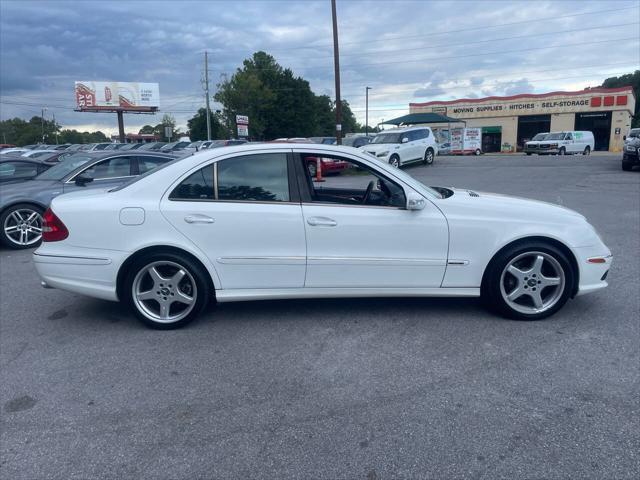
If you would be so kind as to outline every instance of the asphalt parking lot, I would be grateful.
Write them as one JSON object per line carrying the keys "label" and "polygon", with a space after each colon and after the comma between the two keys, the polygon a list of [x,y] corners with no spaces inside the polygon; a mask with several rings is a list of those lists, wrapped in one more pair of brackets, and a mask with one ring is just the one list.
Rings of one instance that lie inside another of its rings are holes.
{"label": "asphalt parking lot", "polygon": [[622,172],[618,155],[565,156],[438,157],[432,167],[407,167],[407,171],[430,185],[456,186],[528,197],[561,204],[587,215],[615,256],[608,289],[570,301],[556,317],[535,323],[510,321],[488,314],[475,299],[377,299],[267,302],[224,304],[210,309],[205,317],[181,331],[154,331],[144,328],[121,305],[40,287],[28,251],[0,250],[0,339],[1,477],[9,479],[164,478],[339,478],[530,479],[583,478],[628,479],[640,477],[640,301],[640,171]]}

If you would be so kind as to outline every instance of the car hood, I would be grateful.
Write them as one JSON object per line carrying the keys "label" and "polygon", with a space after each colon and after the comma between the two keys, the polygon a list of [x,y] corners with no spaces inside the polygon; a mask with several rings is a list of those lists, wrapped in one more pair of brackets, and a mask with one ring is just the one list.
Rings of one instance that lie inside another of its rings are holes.
{"label": "car hood", "polygon": [[376,144],[368,144],[363,146],[362,149],[365,151],[370,152],[375,154],[386,151],[391,151],[400,147],[400,144],[394,143],[380,143]]}
{"label": "car hood", "polygon": [[460,214],[489,217],[494,218],[498,217],[508,221],[533,221],[545,223],[565,223],[575,221],[584,221],[585,217],[579,213],[563,206],[541,201],[500,194],[484,192],[478,192],[464,189],[448,188],[454,194],[438,202],[438,205],[445,214]]}

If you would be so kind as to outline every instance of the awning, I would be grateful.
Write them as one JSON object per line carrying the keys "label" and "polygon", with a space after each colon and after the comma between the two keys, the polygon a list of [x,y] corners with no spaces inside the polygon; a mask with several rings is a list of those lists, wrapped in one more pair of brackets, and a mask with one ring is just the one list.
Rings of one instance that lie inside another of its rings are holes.
{"label": "awning", "polygon": [[501,133],[502,131],[502,127],[500,126],[488,126],[486,127],[482,127],[482,133]]}
{"label": "awning", "polygon": [[382,122],[382,124],[403,125],[417,124],[434,123],[463,123],[466,125],[465,121],[436,113],[413,113]]}

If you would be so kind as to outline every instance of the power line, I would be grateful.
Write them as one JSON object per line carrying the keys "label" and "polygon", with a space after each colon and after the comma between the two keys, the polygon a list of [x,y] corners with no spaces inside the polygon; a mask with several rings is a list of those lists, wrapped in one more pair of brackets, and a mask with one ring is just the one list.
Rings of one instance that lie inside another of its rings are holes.
{"label": "power line", "polygon": [[[428,32],[429,37],[469,31],[483,30],[508,26],[527,24],[532,24],[532,19],[520,21],[485,25],[438,32]],[[638,8],[638,5],[633,5],[620,8],[597,10],[578,13],[545,17],[535,18],[535,22],[553,21],[562,19],[582,16],[616,12],[634,9]],[[388,36],[383,38],[377,38],[366,40],[343,42],[341,46],[352,45],[368,44],[376,42],[387,42],[397,40],[412,38],[424,38],[426,34]],[[333,44],[328,43],[326,44],[311,44],[294,47],[270,48],[269,51],[289,51],[305,49],[332,48]],[[219,51],[224,53],[237,52],[246,52],[248,49],[240,49],[234,50],[224,49]]]}
{"label": "power line", "polygon": [[[439,44],[422,46],[413,48],[403,48],[388,50],[377,50],[341,55],[341,57],[352,56],[364,57],[370,55],[382,55],[400,52],[404,52],[429,49],[458,46],[464,46],[501,41],[514,40],[526,38],[554,35],[559,35],[567,33],[581,32],[606,28],[623,27],[623,26],[640,25],[639,22],[626,23],[593,27],[583,27],[576,29],[564,30],[523,35],[472,41],[468,41],[460,43],[443,43]],[[314,59],[333,58],[330,56],[315,56]]]}

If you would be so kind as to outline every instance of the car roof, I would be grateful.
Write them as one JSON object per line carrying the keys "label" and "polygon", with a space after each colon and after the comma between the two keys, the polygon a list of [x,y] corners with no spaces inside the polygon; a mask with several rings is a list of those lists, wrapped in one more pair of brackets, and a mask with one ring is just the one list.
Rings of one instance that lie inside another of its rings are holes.
{"label": "car roof", "polygon": [[73,153],[73,156],[87,156],[93,159],[100,159],[113,157],[118,156],[157,156],[176,157],[176,154],[169,152],[163,152],[155,151],[151,152],[145,151],[139,151],[137,150],[132,152],[127,150],[109,150],[107,151],[82,151]]}
{"label": "car roof", "polygon": [[377,133],[379,134],[392,133],[401,133],[414,130],[421,129],[426,129],[430,127],[424,126],[411,126],[409,127],[401,127],[397,128],[387,129]]}

